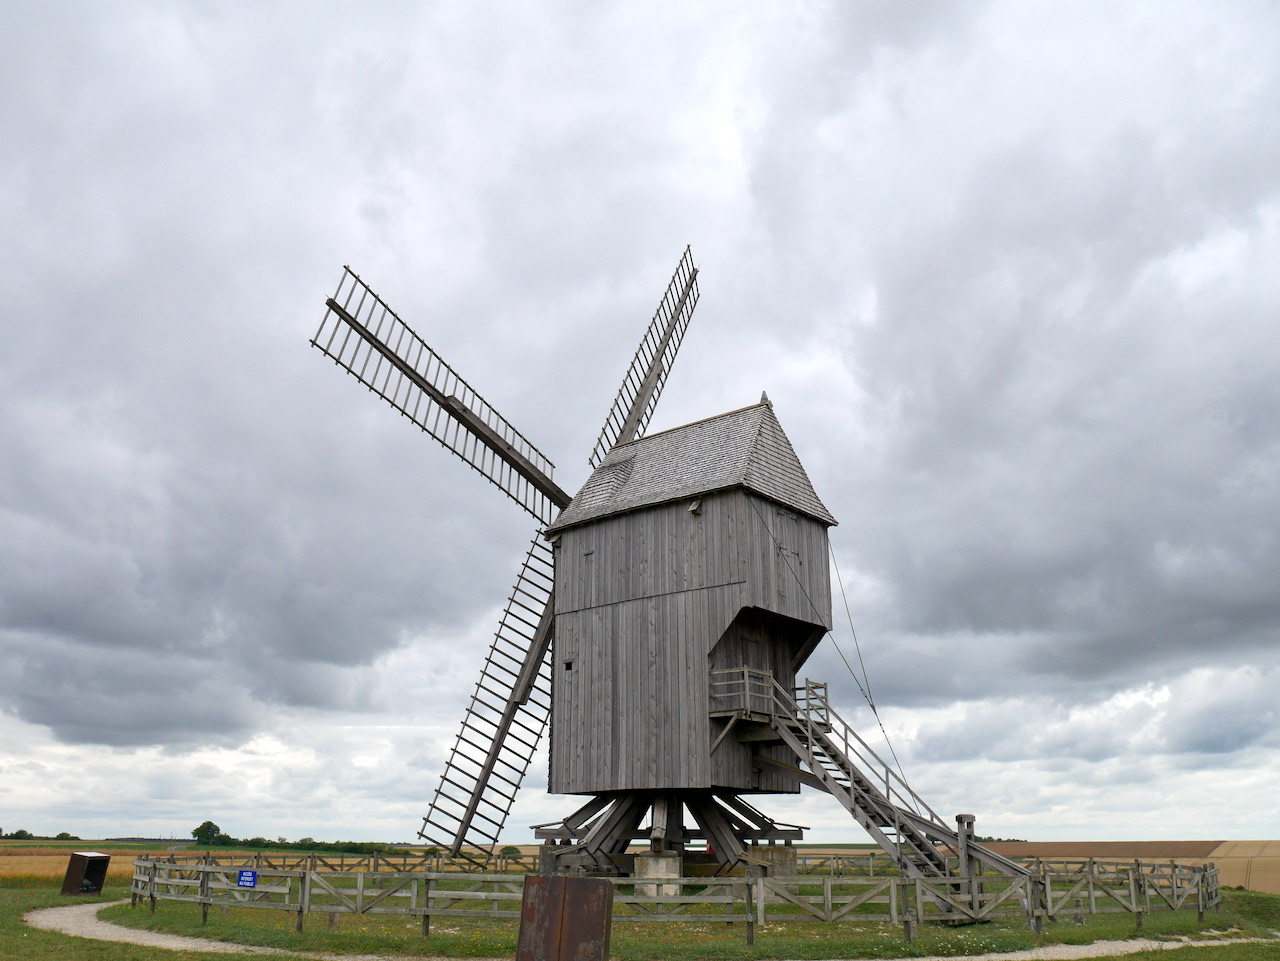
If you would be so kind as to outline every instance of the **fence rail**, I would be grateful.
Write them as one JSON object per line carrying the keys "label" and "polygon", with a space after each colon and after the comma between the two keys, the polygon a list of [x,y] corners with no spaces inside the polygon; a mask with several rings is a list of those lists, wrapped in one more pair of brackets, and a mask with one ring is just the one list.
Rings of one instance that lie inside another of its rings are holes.
{"label": "fence rail", "polygon": [[[749,941],[757,924],[852,920],[901,924],[908,939],[921,922],[965,923],[1019,917],[1040,931],[1045,920],[1108,913],[1132,913],[1141,929],[1143,916],[1154,910],[1196,909],[1200,915],[1221,902],[1217,867],[1089,860],[1073,862],[1035,861],[1029,875],[934,879],[862,874],[785,877],[709,877],[660,879],[614,878],[614,923],[666,921],[745,924]],[[384,914],[421,917],[424,936],[429,936],[431,917],[519,919],[524,873],[490,874],[388,869],[382,858],[366,859],[359,869],[330,866],[324,858],[288,859],[306,862],[305,866],[277,864],[266,858],[215,859],[206,858],[135,859],[131,903],[148,902],[153,913],[159,901],[199,902],[204,921],[213,905],[293,911],[298,931],[309,913],[336,917],[343,914]]]}

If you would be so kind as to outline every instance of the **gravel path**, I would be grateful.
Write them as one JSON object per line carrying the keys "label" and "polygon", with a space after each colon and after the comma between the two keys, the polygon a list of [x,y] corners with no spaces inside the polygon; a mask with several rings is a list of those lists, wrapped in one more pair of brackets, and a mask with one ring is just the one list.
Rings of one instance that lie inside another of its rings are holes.
{"label": "gravel path", "polygon": [[[405,961],[401,958],[366,955],[339,955],[298,952],[275,948],[248,946],[123,927],[97,919],[98,912],[108,906],[127,902],[118,901],[107,903],[89,903],[31,911],[24,916],[24,922],[34,927],[90,939],[129,943],[168,949],[244,955],[284,955],[339,961]],[[1186,946],[1203,946],[1232,943],[1276,943],[1267,939],[1250,938],[1201,940],[1181,939],[1166,941],[1139,939],[1116,941],[1101,941],[1086,945],[1053,945],[1027,950],[969,956],[964,961],[1079,961],[1083,959],[1116,956],[1154,950],[1171,950]],[[959,961],[954,957],[922,957],[909,961]],[[500,959],[470,959],[470,961],[500,961]]]}
{"label": "gravel path", "polygon": [[34,927],[83,938],[136,944],[166,949],[248,954],[289,954],[281,949],[235,945],[229,943],[128,928],[98,920],[97,913],[106,907],[127,902],[117,901],[107,903],[93,902],[62,907],[46,908],[29,912],[23,917],[24,922]]}

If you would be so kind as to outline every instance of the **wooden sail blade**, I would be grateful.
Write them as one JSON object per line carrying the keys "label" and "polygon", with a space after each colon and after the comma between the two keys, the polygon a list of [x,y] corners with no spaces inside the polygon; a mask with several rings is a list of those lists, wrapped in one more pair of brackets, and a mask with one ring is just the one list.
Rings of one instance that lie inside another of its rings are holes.
{"label": "wooden sail blade", "polygon": [[327,300],[327,311],[311,343],[545,524],[571,499],[552,479],[553,464],[446,363],[350,269],[346,267],[335,296]]}
{"label": "wooden sail blade", "polygon": [[609,450],[642,434],[649,422],[698,300],[697,269],[693,264],[690,247],[686,247],[677,268],[629,367],[589,459],[590,466],[596,467]]}
{"label": "wooden sail blade", "polygon": [[511,594],[427,815],[418,836],[444,849],[449,856],[484,862],[493,857],[505,820],[549,719],[551,692],[550,656],[552,615],[553,557],[552,547],[539,535],[535,535]]}

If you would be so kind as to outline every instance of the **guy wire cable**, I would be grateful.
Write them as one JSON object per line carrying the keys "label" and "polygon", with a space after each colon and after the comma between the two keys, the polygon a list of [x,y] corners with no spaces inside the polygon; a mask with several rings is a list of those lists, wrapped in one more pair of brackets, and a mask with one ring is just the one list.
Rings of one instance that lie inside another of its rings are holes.
{"label": "guy wire cable", "polygon": [[[828,547],[839,586],[856,652],[866,685],[864,695],[877,721],[878,726],[894,760],[899,775],[905,784],[907,780],[899,758],[884,726],[871,693],[871,688],[853,622],[841,574],[833,547],[828,538]],[[836,641],[834,632],[830,632],[832,641],[852,676],[852,669]],[[862,691],[862,684],[855,675],[854,680]]]}
{"label": "guy wire cable", "polygon": [[[911,804],[918,809],[918,801],[906,778],[904,770],[870,693],[869,677],[865,688],[850,664],[832,631],[827,631],[832,643],[853,680],[872,710],[882,735],[896,765],[898,776],[907,789]],[[789,571],[815,614],[821,614],[791,564],[786,551],[779,542],[754,501],[749,501],[769,536],[786,563]],[[861,665],[862,658],[844,588],[833,549],[828,538],[828,548],[835,566],[837,577],[858,656]]]}

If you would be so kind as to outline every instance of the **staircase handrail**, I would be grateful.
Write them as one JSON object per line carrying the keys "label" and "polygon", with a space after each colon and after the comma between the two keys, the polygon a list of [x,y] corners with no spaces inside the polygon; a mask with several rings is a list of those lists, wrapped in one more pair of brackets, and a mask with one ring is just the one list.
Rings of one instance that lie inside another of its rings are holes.
{"label": "staircase handrail", "polygon": [[808,734],[816,727],[829,738],[833,739],[848,757],[869,773],[883,773],[880,785],[886,795],[895,806],[914,811],[939,823],[945,823],[924,799],[914,791],[901,775],[872,748],[831,706],[827,693],[827,684],[806,679],[803,688],[796,688],[796,694],[803,692],[803,705],[800,699],[791,697],[775,680],[775,700],[780,700],[783,708],[789,703]]}

